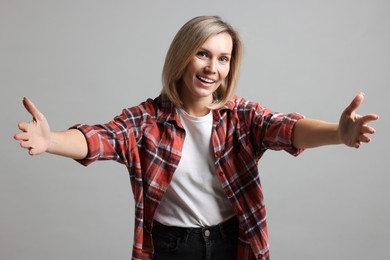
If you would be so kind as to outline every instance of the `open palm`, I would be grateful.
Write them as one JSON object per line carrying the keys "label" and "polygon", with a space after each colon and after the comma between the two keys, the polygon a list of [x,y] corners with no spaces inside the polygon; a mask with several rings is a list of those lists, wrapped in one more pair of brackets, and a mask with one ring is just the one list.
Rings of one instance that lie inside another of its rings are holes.
{"label": "open palm", "polygon": [[355,97],[349,106],[345,109],[340,118],[339,125],[339,133],[341,141],[346,145],[352,147],[359,148],[361,142],[367,143],[372,140],[366,135],[375,133],[375,129],[367,125],[370,122],[378,119],[379,117],[374,114],[370,114],[363,116],[355,113],[356,110],[364,100],[364,95],[365,94],[361,93]]}
{"label": "open palm", "polygon": [[47,151],[50,143],[50,128],[48,123],[45,117],[35,106],[28,98],[24,98],[23,103],[27,111],[31,114],[33,118],[31,122],[19,122],[18,127],[22,132],[15,134],[14,137],[15,140],[20,140],[20,146],[29,150],[29,155],[37,155]]}

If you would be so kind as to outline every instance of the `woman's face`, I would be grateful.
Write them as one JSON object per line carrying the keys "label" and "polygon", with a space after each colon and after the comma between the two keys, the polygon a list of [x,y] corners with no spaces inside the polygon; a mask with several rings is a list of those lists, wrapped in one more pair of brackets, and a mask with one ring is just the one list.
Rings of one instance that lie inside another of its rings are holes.
{"label": "woman's face", "polygon": [[187,66],[183,75],[182,80],[184,84],[180,89],[180,94],[185,106],[196,104],[203,105],[209,105],[213,100],[213,94],[228,75],[230,67],[231,56],[233,45],[231,36],[227,33],[221,33],[208,38],[206,41],[196,53]]}

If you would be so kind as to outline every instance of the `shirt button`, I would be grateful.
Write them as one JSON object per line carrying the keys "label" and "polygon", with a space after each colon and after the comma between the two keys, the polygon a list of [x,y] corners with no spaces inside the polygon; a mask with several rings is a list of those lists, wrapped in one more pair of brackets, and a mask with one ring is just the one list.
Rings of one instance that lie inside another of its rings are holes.
{"label": "shirt button", "polygon": [[211,236],[210,235],[210,230],[206,229],[204,232],[204,236],[207,237]]}
{"label": "shirt button", "polygon": [[221,154],[222,153],[218,151],[216,152],[215,153],[215,157],[219,157]]}
{"label": "shirt button", "polygon": [[224,174],[221,170],[219,173],[218,171],[218,175],[222,177]]}

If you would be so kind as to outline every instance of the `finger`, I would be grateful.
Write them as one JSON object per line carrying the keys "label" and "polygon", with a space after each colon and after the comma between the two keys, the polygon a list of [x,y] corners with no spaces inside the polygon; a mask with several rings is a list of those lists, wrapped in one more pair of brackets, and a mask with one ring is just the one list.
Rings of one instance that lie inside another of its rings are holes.
{"label": "finger", "polygon": [[31,147],[31,142],[27,141],[22,141],[24,142],[20,142],[20,144],[19,144],[21,148],[30,149]]}
{"label": "finger", "polygon": [[29,128],[29,126],[30,124],[25,122],[21,122],[19,123],[18,124],[18,128],[24,132],[27,132]]}
{"label": "finger", "polygon": [[370,127],[371,126],[364,125],[361,130],[361,134],[374,134],[376,132],[374,128]]}
{"label": "finger", "polygon": [[362,122],[363,120],[364,124],[366,124],[372,121],[378,120],[379,118],[379,116],[375,114],[370,114],[366,115],[362,117]]}
{"label": "finger", "polygon": [[24,141],[29,140],[30,136],[29,134],[25,133],[18,133],[14,135],[14,139],[16,140],[20,140]]}
{"label": "finger", "polygon": [[34,149],[32,148],[30,148],[29,151],[29,155],[33,156],[37,154],[36,153]]}
{"label": "finger", "polygon": [[365,135],[361,135],[360,137],[359,135],[359,142],[369,143],[371,141],[371,137],[370,139],[369,137]]}
{"label": "finger", "polygon": [[345,109],[345,113],[348,115],[351,115],[360,105],[363,102],[364,98],[364,93],[362,92],[360,92],[352,101],[349,106]]}
{"label": "finger", "polygon": [[29,150],[29,154],[32,156],[40,154],[39,153],[39,152],[36,151],[38,150],[33,147],[30,147]]}
{"label": "finger", "polygon": [[360,141],[356,141],[354,147],[357,149],[360,147],[361,143]]}
{"label": "finger", "polygon": [[23,103],[27,111],[32,115],[34,119],[38,120],[42,120],[43,119],[43,115],[41,113],[36,107],[27,97],[23,98]]}

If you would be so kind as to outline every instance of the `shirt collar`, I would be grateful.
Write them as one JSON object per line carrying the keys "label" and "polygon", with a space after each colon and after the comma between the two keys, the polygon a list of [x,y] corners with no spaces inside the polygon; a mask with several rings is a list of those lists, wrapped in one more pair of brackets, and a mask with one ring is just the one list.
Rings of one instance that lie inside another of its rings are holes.
{"label": "shirt collar", "polygon": [[179,122],[178,116],[174,105],[165,95],[161,95],[154,99],[157,106],[157,108],[156,119],[157,123],[162,123],[168,121],[172,121]]}
{"label": "shirt collar", "polygon": [[[158,109],[157,108],[156,120],[158,123],[162,123],[168,121],[173,121],[177,123],[175,124],[181,125],[176,109],[173,103],[164,95],[160,95],[154,100],[157,105]],[[233,110],[235,105],[235,100],[236,102],[237,98],[235,95],[231,100],[228,101],[225,105],[220,108],[213,111],[213,114],[218,116],[213,118],[218,118],[222,116],[224,112],[228,111],[229,110]]]}

